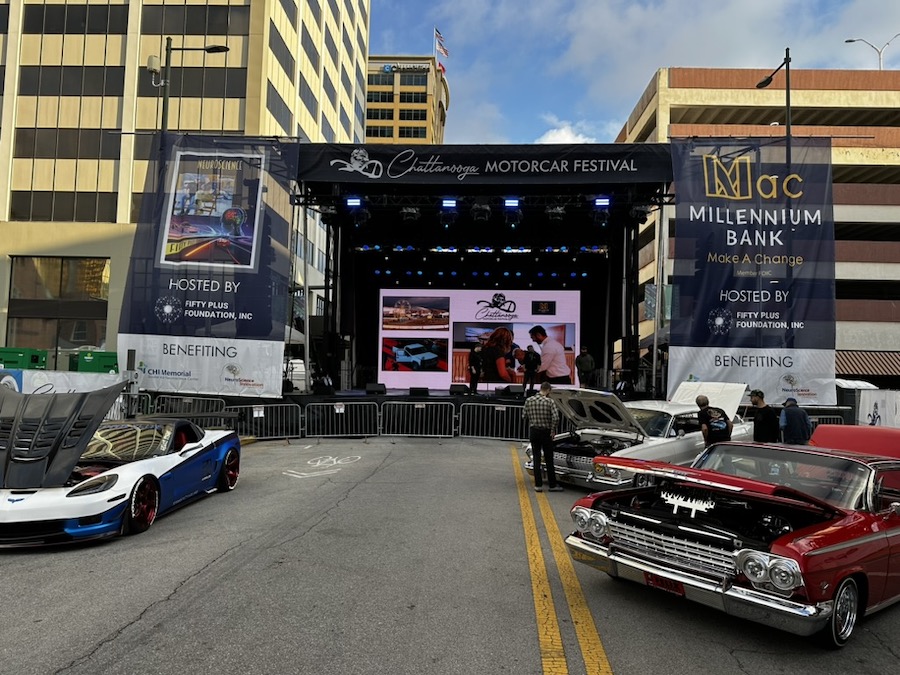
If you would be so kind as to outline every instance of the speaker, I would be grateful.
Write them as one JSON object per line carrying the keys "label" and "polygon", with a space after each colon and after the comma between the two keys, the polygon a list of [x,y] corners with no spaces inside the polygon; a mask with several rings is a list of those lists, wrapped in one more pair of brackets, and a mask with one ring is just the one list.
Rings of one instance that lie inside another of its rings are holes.
{"label": "speaker", "polygon": [[382,383],[366,383],[366,395],[382,395],[386,394],[386,386]]}
{"label": "speaker", "polygon": [[469,387],[464,384],[450,384],[449,394],[454,395],[467,394],[469,391]]}
{"label": "speaker", "polygon": [[429,389],[426,387],[409,387],[409,395],[412,396],[426,397],[429,396]]}
{"label": "speaker", "polygon": [[525,392],[525,388],[523,384],[511,384],[504,388],[503,393],[507,395],[520,396],[524,396]]}

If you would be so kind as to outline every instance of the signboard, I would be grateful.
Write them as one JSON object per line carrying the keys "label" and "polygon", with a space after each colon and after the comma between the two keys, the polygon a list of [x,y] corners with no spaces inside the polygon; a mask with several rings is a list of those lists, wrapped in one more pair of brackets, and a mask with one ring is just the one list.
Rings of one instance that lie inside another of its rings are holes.
{"label": "signboard", "polygon": [[676,189],[676,236],[673,283],[676,295],[670,331],[669,386],[692,380],[744,382],[752,389],[762,389],[770,402],[779,403],[790,395],[803,404],[835,405],[835,265],[830,142],[826,139],[793,139],[789,148],[783,139],[695,139],[671,143]]}
{"label": "signboard", "polygon": [[269,164],[282,161],[278,153],[269,152],[265,145],[239,142],[225,150],[198,139],[182,137],[171,158],[160,212],[138,225],[117,344],[120,362],[126,363],[128,349],[135,351],[140,388],[160,392],[269,397],[281,397],[287,292],[290,271],[288,223],[267,204],[283,187],[275,175],[290,175],[282,167]]}

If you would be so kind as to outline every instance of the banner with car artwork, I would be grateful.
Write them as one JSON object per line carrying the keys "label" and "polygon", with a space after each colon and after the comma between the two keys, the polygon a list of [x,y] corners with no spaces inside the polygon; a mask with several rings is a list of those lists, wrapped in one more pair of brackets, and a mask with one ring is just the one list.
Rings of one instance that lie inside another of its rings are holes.
{"label": "banner with car artwork", "polygon": [[769,402],[780,403],[791,395],[801,404],[835,405],[835,263],[830,140],[805,138],[761,139],[694,139],[671,142],[676,201],[676,229],[673,283],[677,299],[670,329],[669,374],[670,393],[683,381],[698,380],[744,382],[752,389],[763,389]]}
{"label": "banner with car artwork", "polygon": [[128,349],[135,352],[140,387],[149,391],[265,397],[280,397],[290,271],[289,248],[290,222],[280,212],[289,212],[288,183],[292,174],[280,152],[271,152],[265,143],[236,142],[225,149],[208,140],[181,136],[168,159],[164,193],[159,196],[153,213],[142,219],[137,228],[118,339],[119,362],[126,364]]}

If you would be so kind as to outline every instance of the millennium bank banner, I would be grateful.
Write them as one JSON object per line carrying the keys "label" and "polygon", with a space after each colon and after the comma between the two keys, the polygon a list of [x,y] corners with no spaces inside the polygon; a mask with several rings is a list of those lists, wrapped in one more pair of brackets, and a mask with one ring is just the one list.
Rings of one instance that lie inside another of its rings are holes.
{"label": "millennium bank banner", "polygon": [[287,185],[295,170],[285,165],[282,156],[263,143],[237,142],[224,146],[197,137],[180,137],[169,154],[156,203],[149,205],[136,230],[118,338],[119,362],[126,363],[128,350],[134,350],[140,388],[149,391],[280,398],[290,266],[288,220],[279,215],[281,204],[289,204]]}
{"label": "millennium bank banner", "polygon": [[695,139],[671,142],[676,199],[676,227],[673,284],[677,299],[671,325],[669,361],[669,397],[682,381],[717,381],[742,382],[765,393],[767,401],[780,404],[788,397],[795,397],[800,404],[836,405],[835,372],[835,263],[830,140],[826,139]]}

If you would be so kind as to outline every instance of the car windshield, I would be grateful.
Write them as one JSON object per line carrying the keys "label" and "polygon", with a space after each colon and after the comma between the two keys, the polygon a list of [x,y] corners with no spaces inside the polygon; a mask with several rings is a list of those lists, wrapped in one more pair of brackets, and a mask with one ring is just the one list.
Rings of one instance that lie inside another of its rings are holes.
{"label": "car windshield", "polygon": [[121,422],[103,424],[95,433],[82,456],[82,460],[129,462],[164,454],[172,430],[169,425],[145,423]]}
{"label": "car windshield", "polygon": [[408,354],[413,355],[417,355],[427,353],[424,347],[420,345],[409,345],[406,350]]}
{"label": "car windshield", "polygon": [[858,461],[843,457],[797,451],[778,446],[747,446],[736,444],[722,444],[713,446],[697,458],[693,464],[694,468],[706,469],[792,488],[843,509],[858,509],[863,507],[865,491],[872,474],[872,468]]}
{"label": "car windshield", "polygon": [[663,437],[668,435],[668,431],[671,425],[672,415],[661,411],[628,407],[631,414],[649,436],[654,437]]}

